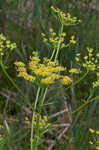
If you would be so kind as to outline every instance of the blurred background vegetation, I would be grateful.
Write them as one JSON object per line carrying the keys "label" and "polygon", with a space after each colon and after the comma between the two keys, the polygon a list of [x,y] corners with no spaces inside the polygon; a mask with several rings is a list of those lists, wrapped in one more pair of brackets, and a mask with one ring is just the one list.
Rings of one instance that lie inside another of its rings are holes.
{"label": "blurred background vegetation", "polygon": [[[82,20],[82,23],[78,25],[70,27],[65,27],[63,32],[66,32],[68,36],[74,34],[77,40],[77,44],[71,47],[63,49],[61,55],[59,55],[59,63],[69,68],[76,65],[74,58],[76,53],[80,52],[82,56],[86,54],[86,47],[90,47],[94,49],[99,53],[99,0],[0,0],[0,32],[7,36],[11,40],[17,42],[17,49],[13,53],[8,61],[6,65],[9,73],[18,86],[20,86],[21,90],[26,93],[26,95],[30,97],[31,102],[35,96],[35,90],[33,86],[29,84],[25,81],[21,79],[16,79],[16,74],[13,63],[17,60],[21,60],[27,62],[33,50],[37,50],[39,52],[41,59],[45,56],[50,56],[52,49],[45,46],[42,42],[41,34],[42,32],[47,33],[50,27],[53,27],[58,34],[59,26],[55,19],[52,15],[50,7],[52,5],[59,8],[65,12],[70,12],[72,15],[77,17]],[[24,108],[26,105],[23,100],[22,96],[18,92],[15,96],[16,91],[9,81],[4,75],[0,69],[0,113],[1,115],[0,120],[2,124],[3,119],[9,117],[15,117],[15,120],[20,119],[17,121],[15,121],[15,126],[13,127],[14,123],[9,122],[11,129],[11,134],[5,133],[8,135],[4,142],[6,144],[1,144],[0,150],[7,149],[11,150],[13,148],[13,144],[15,146],[13,150],[28,150],[29,144],[29,138],[28,140],[29,130],[25,134],[22,128],[24,124],[24,119],[25,113]],[[73,139],[73,143],[71,147],[69,147],[68,140],[64,139],[64,141],[62,144],[58,144],[58,140],[55,149],[60,150],[68,149],[71,150],[83,150],[92,149],[88,145],[89,136],[88,129],[89,127],[93,127],[99,130],[99,98],[96,101],[89,105],[82,111],[76,114],[72,118],[74,123],[71,127],[69,134],[69,139]],[[68,102],[71,106],[73,110],[83,103],[88,97],[91,89],[91,82],[95,80],[96,76],[93,73],[89,76],[72,90],[72,97],[70,90],[65,94]],[[14,102],[10,101],[7,104],[8,88],[10,91]],[[54,104],[54,107],[57,113],[59,108],[59,104]],[[99,88],[92,97],[96,96],[99,92]],[[55,101],[60,98],[56,97]],[[19,140],[21,142],[19,145]],[[14,136],[12,133],[15,133]],[[69,40],[67,37],[67,41]],[[39,149],[43,149],[43,147]]]}

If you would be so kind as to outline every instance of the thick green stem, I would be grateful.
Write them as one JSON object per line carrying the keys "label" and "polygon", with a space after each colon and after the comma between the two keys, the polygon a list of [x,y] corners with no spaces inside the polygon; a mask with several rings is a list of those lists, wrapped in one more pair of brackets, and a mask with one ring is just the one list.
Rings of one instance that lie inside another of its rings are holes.
{"label": "thick green stem", "polygon": [[59,43],[58,44],[56,53],[55,58],[55,62],[57,59],[58,55],[61,43],[61,38],[63,30],[63,23],[60,30],[59,41]]}
{"label": "thick green stem", "polygon": [[43,98],[41,102],[41,107],[43,105],[47,92],[48,88],[46,88],[44,93]]}
{"label": "thick green stem", "polygon": [[[44,89],[42,87],[41,91],[40,102],[39,101],[38,112],[36,124],[36,128],[35,132],[36,136],[35,146],[35,150],[37,150],[38,145],[39,141],[39,139],[38,139],[40,136],[40,131],[39,133],[40,129],[39,123],[40,119],[39,121],[40,117],[42,106],[41,106],[44,95]],[[46,87],[46,89],[47,89],[47,88]]]}
{"label": "thick green stem", "polygon": [[54,55],[56,50],[56,49],[54,49],[50,59],[51,61]]}
{"label": "thick green stem", "polygon": [[[33,115],[32,115],[32,124],[31,124],[31,150],[35,150],[35,144],[33,148],[34,117],[35,117],[35,113],[36,113],[36,106],[37,106],[38,98],[39,97],[39,93],[40,93],[40,87],[39,86],[37,91],[36,100],[35,100],[34,108],[33,108],[34,110],[33,110]],[[34,148],[34,149],[33,149]]]}

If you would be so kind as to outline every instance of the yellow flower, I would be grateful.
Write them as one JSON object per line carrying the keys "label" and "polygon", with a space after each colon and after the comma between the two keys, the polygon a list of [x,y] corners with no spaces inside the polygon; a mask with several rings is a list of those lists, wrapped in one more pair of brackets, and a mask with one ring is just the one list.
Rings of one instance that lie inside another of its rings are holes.
{"label": "yellow flower", "polygon": [[77,53],[76,56],[80,56],[80,53]]}
{"label": "yellow flower", "polygon": [[94,143],[92,141],[88,141],[90,142],[88,143],[92,145]]}
{"label": "yellow flower", "polygon": [[[18,73],[18,77],[22,77],[27,80],[31,82],[37,81],[34,83],[37,83],[37,86],[39,83],[39,86],[42,85],[40,86],[44,85],[53,84],[56,80],[60,80],[60,79],[64,77],[62,76],[61,75],[60,77],[59,72],[64,71],[67,69],[65,68],[57,65],[56,62],[51,61],[47,59],[46,61],[46,58],[44,59],[45,63],[43,64],[40,63],[40,60],[38,56],[32,56],[31,55],[30,60],[28,64],[28,70],[27,72],[27,70],[24,63],[22,62],[15,62],[16,67],[17,65],[16,69]],[[28,72],[29,71],[31,71],[33,75],[28,74]]]}
{"label": "yellow flower", "polygon": [[12,46],[9,44],[7,44],[6,47],[9,48]]}
{"label": "yellow flower", "polygon": [[97,77],[99,77],[99,73],[96,73]]}
{"label": "yellow flower", "polygon": [[65,31],[64,33],[63,31],[62,36],[65,37],[66,35]]}
{"label": "yellow flower", "polygon": [[58,8],[54,8],[52,5],[51,8],[54,13],[56,17],[60,22],[62,24],[67,26],[70,25],[74,25],[82,21],[78,20],[77,19],[76,17],[71,17],[71,14],[69,13],[65,13],[59,9]]}
{"label": "yellow flower", "polygon": [[47,36],[43,33],[40,34],[44,37]]}
{"label": "yellow flower", "polygon": [[76,44],[76,40],[74,40],[75,38],[75,36],[71,36],[71,38],[70,43],[75,44]]}
{"label": "yellow flower", "polygon": [[84,59],[87,60],[88,58],[88,56],[84,56]]}
{"label": "yellow flower", "polygon": [[94,82],[93,83],[93,87],[98,87],[99,85],[99,80],[98,80]]}
{"label": "yellow flower", "polygon": [[80,60],[80,58],[76,57],[75,58],[75,59],[78,63]]}
{"label": "yellow flower", "polygon": [[66,76],[65,76],[59,81],[64,85],[68,85],[72,83],[72,79],[70,77]]}
{"label": "yellow flower", "polygon": [[81,73],[80,69],[74,68],[70,69],[69,72],[73,74],[77,74]]}
{"label": "yellow flower", "polygon": [[54,32],[53,28],[51,28],[50,27],[49,32]]}
{"label": "yellow flower", "polygon": [[96,56],[99,57],[99,53],[97,53]]}
{"label": "yellow flower", "polygon": [[99,131],[96,131],[96,134],[99,134]]}
{"label": "yellow flower", "polygon": [[90,128],[89,129],[90,133],[95,133],[95,130],[94,130]]}
{"label": "yellow flower", "polygon": [[7,44],[9,45],[11,43],[10,40],[7,40],[6,43]]}
{"label": "yellow flower", "polygon": [[16,47],[16,43],[12,43],[14,44],[11,44],[11,50],[15,49]]}

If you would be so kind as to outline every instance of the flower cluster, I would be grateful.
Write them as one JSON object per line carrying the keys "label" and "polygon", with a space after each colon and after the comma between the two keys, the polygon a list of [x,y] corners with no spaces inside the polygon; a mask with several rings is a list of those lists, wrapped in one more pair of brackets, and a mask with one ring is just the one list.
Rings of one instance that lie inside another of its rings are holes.
{"label": "flower cluster", "polygon": [[4,50],[8,49],[12,50],[16,48],[16,43],[11,43],[11,41],[6,39],[6,37],[2,34],[0,34],[0,57],[4,55]]}
{"label": "flower cluster", "polygon": [[93,86],[94,88],[99,86],[99,78],[97,81],[93,82]]}
{"label": "flower cluster", "polygon": [[[40,85],[45,85],[54,84],[56,80],[58,80],[62,83],[66,85],[73,83],[72,82],[72,81],[69,77],[60,75],[59,72],[64,71],[67,69],[65,68],[57,65],[56,62],[51,61],[47,59],[47,61],[46,61],[42,64],[41,65],[40,60],[39,56],[38,56],[35,55],[30,57],[30,60],[28,64],[28,72],[27,70],[24,63],[22,62],[15,62],[15,64],[17,67],[18,77],[22,77],[27,80],[33,83],[35,82],[37,85],[42,86]],[[30,71],[31,71],[31,75],[27,73]],[[46,60],[45,58],[44,60]]]}
{"label": "flower cluster", "polygon": [[[39,124],[40,129],[48,128],[48,127],[52,124],[48,123],[48,119],[46,115],[43,116],[43,117],[40,115],[35,114],[34,119],[34,126],[38,125],[37,124],[37,119]],[[26,123],[30,125],[31,123],[31,122],[28,117],[25,117],[25,119]]]}
{"label": "flower cluster", "polygon": [[[98,56],[99,58],[98,53],[94,56],[93,50],[94,51],[92,48],[87,48],[88,55],[87,55],[83,57],[83,61],[82,66],[88,70],[91,71],[95,71],[99,70],[99,69],[98,62],[99,64]],[[80,62],[80,53],[77,53],[75,59],[77,62]]]}
{"label": "flower cluster", "polygon": [[84,56],[84,60],[83,67],[87,68],[88,70],[93,71],[97,70],[98,65],[98,61],[97,56],[95,59],[93,52],[94,50],[91,48],[87,48],[88,54],[87,56]]}
{"label": "flower cluster", "polygon": [[75,36],[74,35],[72,36],[71,37],[70,43],[72,44],[76,44]]}
{"label": "flower cluster", "polygon": [[[43,40],[44,43],[48,45],[51,45],[55,50],[57,48],[59,41],[59,36],[57,36],[57,35],[53,28],[50,28],[49,31],[49,38],[47,39],[46,35],[43,33],[41,33]],[[61,47],[59,48],[63,48],[67,46],[66,45],[64,42],[66,35],[66,34],[64,31],[61,36]]]}
{"label": "flower cluster", "polygon": [[[96,75],[97,77],[97,81],[93,82],[93,87],[98,87],[99,85],[99,66],[97,66],[97,71]],[[96,56],[99,60],[99,53],[97,53]]]}
{"label": "flower cluster", "polygon": [[93,145],[93,147],[97,150],[99,150],[99,130],[95,131],[95,130],[90,128],[89,131],[91,133],[93,137],[93,141],[89,141],[89,144]]}
{"label": "flower cluster", "polygon": [[[48,128],[48,127],[52,124],[48,123],[48,119],[46,115],[43,116],[43,118],[40,114],[39,116],[35,115],[34,118],[34,124],[36,127],[37,119],[39,121],[39,125],[40,129]],[[40,118],[38,118],[38,117],[39,117]]]}
{"label": "flower cluster", "polygon": [[[4,142],[3,141],[3,137],[0,133],[0,143]],[[0,128],[1,130],[4,129],[4,126],[0,124]]]}
{"label": "flower cluster", "polygon": [[74,68],[73,68],[68,71],[72,74],[77,74],[81,73],[80,69]]}
{"label": "flower cluster", "polygon": [[78,20],[77,17],[72,17],[70,13],[65,13],[58,8],[53,8],[55,7],[51,6],[52,11],[57,19],[58,19],[61,24],[64,25],[69,26],[70,25],[74,25],[81,22],[81,20]]}
{"label": "flower cluster", "polygon": [[61,36],[61,40],[59,36],[57,36],[57,35],[53,28],[50,28],[49,31],[49,37],[48,39],[44,33],[41,33],[43,40],[44,43],[48,46],[50,46],[51,44],[52,48],[57,49],[59,43],[59,39],[61,44],[60,45],[60,49],[64,48],[70,45],[71,44],[76,44],[75,36],[73,36],[75,35],[71,36],[70,41],[68,44],[65,44],[64,40],[65,42],[66,33],[64,32],[62,32]]}
{"label": "flower cluster", "polygon": [[79,62],[80,60],[80,53],[77,53],[75,58],[76,62]]}

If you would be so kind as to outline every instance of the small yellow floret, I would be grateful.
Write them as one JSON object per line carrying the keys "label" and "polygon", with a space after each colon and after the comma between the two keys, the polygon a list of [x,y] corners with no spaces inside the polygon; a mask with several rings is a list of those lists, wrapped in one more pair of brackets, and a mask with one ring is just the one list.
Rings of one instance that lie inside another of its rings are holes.
{"label": "small yellow floret", "polygon": [[89,129],[90,133],[94,133],[96,131],[90,128]]}
{"label": "small yellow floret", "polygon": [[99,131],[95,131],[97,132],[95,133],[99,135]]}
{"label": "small yellow floret", "polygon": [[73,74],[77,74],[81,73],[80,69],[74,68],[70,69],[69,72]]}
{"label": "small yellow floret", "polygon": [[75,36],[71,36],[71,38],[70,43],[75,44],[76,44],[76,40],[74,40],[75,38]]}
{"label": "small yellow floret", "polygon": [[65,76],[60,80],[63,85],[68,85],[72,83],[72,79],[70,77],[66,76]]}
{"label": "small yellow floret", "polygon": [[92,141],[88,141],[90,142],[88,143],[92,145],[94,143]]}

